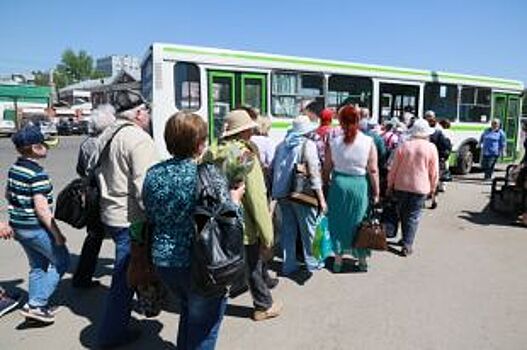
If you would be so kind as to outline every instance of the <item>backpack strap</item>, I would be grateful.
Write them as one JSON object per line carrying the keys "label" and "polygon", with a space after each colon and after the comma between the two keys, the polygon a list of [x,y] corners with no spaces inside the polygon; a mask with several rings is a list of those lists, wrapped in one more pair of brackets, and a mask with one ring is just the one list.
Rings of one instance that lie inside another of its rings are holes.
{"label": "backpack strap", "polygon": [[301,163],[301,164],[305,162],[305,154],[306,152],[308,139],[306,138],[303,142],[301,150],[299,163]]}
{"label": "backpack strap", "polygon": [[114,138],[118,133],[120,131],[124,128],[129,126],[133,126],[135,124],[130,123],[126,123],[122,125],[121,125],[116,129],[108,140],[105,144],[101,152],[100,152],[96,163],[94,167],[88,171],[92,174],[94,174],[97,169],[101,166],[102,162],[103,155],[109,151],[110,145]]}

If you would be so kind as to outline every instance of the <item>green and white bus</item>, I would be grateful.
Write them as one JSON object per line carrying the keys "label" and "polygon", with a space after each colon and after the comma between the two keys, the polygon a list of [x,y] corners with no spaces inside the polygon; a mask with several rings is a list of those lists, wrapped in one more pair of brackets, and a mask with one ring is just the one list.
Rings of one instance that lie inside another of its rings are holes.
{"label": "green and white bus", "polygon": [[499,118],[507,135],[507,149],[506,160],[514,160],[519,150],[521,96],[524,86],[518,81],[504,79],[374,65],[209,48],[158,43],[154,43],[149,49],[142,63],[142,93],[152,104],[152,129],[154,138],[160,150],[165,150],[163,134],[166,119],[179,110],[190,110],[202,116],[208,122],[211,140],[215,139],[222,133],[223,119],[228,111],[240,105],[247,105],[258,109],[263,115],[272,119],[271,136],[280,137],[290,125],[291,119],[299,114],[301,105],[307,100],[316,100],[328,107],[336,107],[347,98],[370,109],[373,116],[381,122],[394,116],[401,117],[405,107],[409,107],[421,118],[426,110],[434,110],[438,118],[451,120],[454,151],[452,162],[462,174],[469,172],[473,164],[479,160],[478,140],[483,130],[489,125],[492,118]]}

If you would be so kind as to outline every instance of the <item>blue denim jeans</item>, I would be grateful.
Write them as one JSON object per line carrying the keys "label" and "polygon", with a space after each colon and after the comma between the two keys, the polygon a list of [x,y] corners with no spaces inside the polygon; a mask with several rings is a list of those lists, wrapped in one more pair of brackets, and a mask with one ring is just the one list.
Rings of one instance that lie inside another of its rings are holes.
{"label": "blue denim jeans", "polygon": [[426,199],[426,195],[402,191],[395,191],[394,196],[396,204],[397,215],[395,215],[385,222],[387,232],[390,237],[395,237],[396,235],[398,226],[400,221],[402,233],[402,241],[404,246],[411,248],[413,244],[418,227],[424,203]]}
{"label": "blue denim jeans", "polygon": [[156,268],[161,279],[170,291],[177,295],[180,305],[180,313],[177,340],[177,350],[214,350],[220,327],[226,309],[227,299],[225,296],[207,298],[199,295],[191,291],[191,276],[189,268],[167,267],[156,266]]}
{"label": "blue denim jeans", "polygon": [[127,286],[127,270],[130,258],[131,243],[129,228],[105,226],[105,230],[115,243],[115,259],[110,290],[107,296],[98,335],[100,345],[111,345],[123,341],[128,335],[128,327],[131,317],[133,290]]}
{"label": "blue denim jeans", "polygon": [[491,179],[493,174],[496,162],[497,162],[498,156],[483,156],[482,159],[481,166],[484,172],[484,178],[487,179]]}
{"label": "blue denim jeans", "polygon": [[298,269],[298,264],[296,258],[296,241],[297,233],[300,233],[307,270],[312,271],[319,268],[318,261],[312,256],[312,245],[315,234],[317,214],[317,209],[313,207],[292,202],[286,199],[282,199],[278,202],[282,217],[282,221],[280,231],[280,242],[283,253],[283,259],[282,274],[287,275],[293,273]]}
{"label": "blue denim jeans", "polygon": [[40,307],[48,305],[48,300],[55,290],[61,278],[69,267],[70,261],[69,253],[65,245],[57,245],[52,235],[43,228],[27,230],[15,229],[15,238],[22,246],[28,258],[30,267],[29,278],[29,299],[28,304],[31,306]]}

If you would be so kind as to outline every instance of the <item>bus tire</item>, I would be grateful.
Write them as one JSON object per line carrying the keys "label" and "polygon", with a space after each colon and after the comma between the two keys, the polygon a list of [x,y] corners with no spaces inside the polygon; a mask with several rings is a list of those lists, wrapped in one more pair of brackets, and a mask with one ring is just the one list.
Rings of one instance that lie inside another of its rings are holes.
{"label": "bus tire", "polygon": [[458,159],[456,167],[456,171],[458,174],[465,175],[469,173],[472,169],[474,162],[474,158],[470,145],[464,145],[459,149],[458,154]]}

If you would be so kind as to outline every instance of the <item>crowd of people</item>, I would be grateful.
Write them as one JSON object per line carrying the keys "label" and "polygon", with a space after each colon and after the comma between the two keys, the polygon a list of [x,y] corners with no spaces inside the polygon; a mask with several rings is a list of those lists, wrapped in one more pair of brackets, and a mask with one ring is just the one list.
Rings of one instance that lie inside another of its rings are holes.
{"label": "crowd of people", "polygon": [[[445,188],[439,183],[448,177],[448,162],[451,146],[444,121],[438,123],[432,110],[423,119],[407,114],[399,120],[396,116],[380,125],[371,117],[368,109],[347,102],[336,109],[322,108],[314,102],[305,106],[303,114],[294,119],[284,139],[276,145],[269,135],[270,122],[251,108],[239,108],[227,114],[220,144],[236,147],[257,159],[234,187],[217,168],[213,171],[214,183],[224,200],[238,208],[237,220],[242,223],[246,273],[239,281],[219,294],[210,296],[197,293],[192,286],[192,246],[196,228],[194,220],[199,165],[208,149],[208,127],[201,117],[189,112],[178,112],[167,120],[163,136],[170,158],[161,160],[149,132],[150,123],[149,106],[140,95],[127,91],[114,98],[113,106],[101,105],[93,115],[93,134],[81,144],[77,167],[78,176],[89,177],[94,171],[100,194],[100,222],[89,222],[79,261],[73,276],[73,288],[92,288],[100,285],[93,277],[103,238],[110,237],[115,245],[115,258],[110,289],[107,294],[98,328],[98,344],[102,347],[115,347],[132,342],[140,336],[140,330],[130,328],[134,287],[132,269],[152,275],[177,297],[180,311],[176,343],[178,349],[214,349],[228,299],[249,289],[253,302],[253,320],[260,321],[280,316],[284,304],[270,293],[279,281],[270,274],[268,263],[276,252],[281,261],[279,276],[305,279],[325,267],[337,274],[343,270],[344,256],[352,255],[356,272],[368,272],[369,249],[355,248],[353,244],[362,222],[374,206],[384,207],[383,222],[388,237],[396,238],[399,227],[401,231],[400,247],[403,257],[412,254],[424,202],[430,198],[434,204],[437,191]],[[29,126],[16,133],[12,139],[20,158],[9,168],[6,193],[9,204],[9,223],[0,223],[1,238],[15,238],[27,255],[29,263],[29,297],[21,312],[24,317],[44,323],[53,323],[59,308],[49,303],[60,279],[69,268],[69,254],[64,237],[53,216],[53,189],[48,174],[39,162],[48,152],[45,139],[38,128]],[[316,258],[312,250],[318,218],[326,214],[333,252],[332,264]],[[497,154],[503,152],[502,135],[495,132],[494,127],[482,136],[486,176],[492,173]],[[305,165],[309,192],[315,205],[291,197],[299,165]],[[3,294],[0,305],[5,312],[15,307],[18,301]],[[146,243],[148,262],[139,252]]]}

